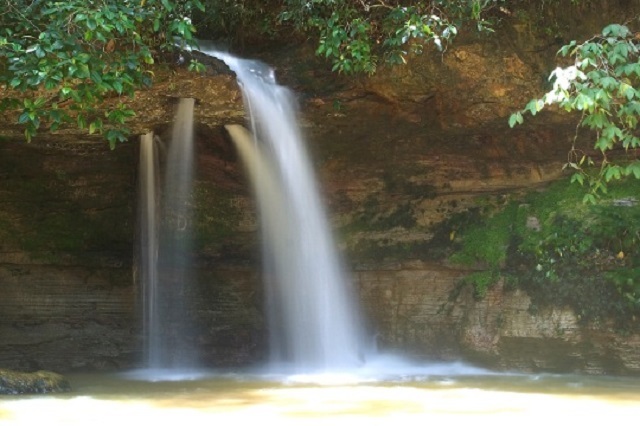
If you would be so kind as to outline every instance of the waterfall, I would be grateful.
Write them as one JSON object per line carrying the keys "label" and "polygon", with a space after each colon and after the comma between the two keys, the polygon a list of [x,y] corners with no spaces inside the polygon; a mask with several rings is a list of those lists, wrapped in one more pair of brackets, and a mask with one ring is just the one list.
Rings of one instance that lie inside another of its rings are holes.
{"label": "waterfall", "polygon": [[140,140],[139,181],[139,210],[140,276],[142,299],[144,348],[145,364],[151,364],[149,357],[152,353],[156,353],[155,348],[159,347],[159,325],[157,319],[157,290],[158,286],[157,277],[158,234],[157,223],[157,172],[158,168],[157,161],[157,151],[154,145],[154,136],[152,132],[141,136]]}
{"label": "waterfall", "polygon": [[271,356],[270,365],[276,368],[289,368],[296,372],[321,372],[351,369],[362,364],[364,353],[364,334],[359,305],[356,301],[355,292],[345,274],[335,245],[308,154],[297,123],[297,106],[289,90],[275,83],[273,70],[261,62],[240,59],[218,52],[203,52],[223,60],[237,75],[248,111],[252,133],[239,126],[228,126],[227,130],[236,144],[254,185],[258,204],[263,238],[263,257],[267,297],[265,301],[269,325]]}
{"label": "waterfall", "polygon": [[161,149],[162,141],[151,134],[141,136],[140,159],[140,275],[143,304],[143,329],[144,343],[143,347],[145,368],[153,370],[171,370],[193,368],[196,362],[195,352],[189,337],[192,331],[188,313],[189,285],[193,279],[189,275],[191,240],[191,199],[193,175],[193,119],[194,99],[187,98],[179,101],[167,152]]}

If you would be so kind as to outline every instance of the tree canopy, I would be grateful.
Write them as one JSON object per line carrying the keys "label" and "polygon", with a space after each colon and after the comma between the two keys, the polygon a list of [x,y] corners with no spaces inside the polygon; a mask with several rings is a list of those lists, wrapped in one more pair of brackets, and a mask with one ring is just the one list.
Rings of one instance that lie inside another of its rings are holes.
{"label": "tree canopy", "polygon": [[75,122],[80,129],[87,129],[89,133],[103,133],[112,146],[128,137],[125,121],[136,113],[120,101],[102,115],[97,113],[97,108],[104,99],[113,96],[132,95],[136,89],[152,84],[153,74],[150,69],[160,52],[173,49],[177,39],[183,43],[192,44],[195,29],[189,17],[195,9],[204,9],[199,0],[176,1],[164,0],[69,0],[62,1],[32,0],[3,0],[4,5],[0,12],[0,87],[10,92],[1,99],[0,109],[16,109],[20,111],[18,120],[25,128],[25,138],[29,141],[41,127],[54,131],[64,123]]}
{"label": "tree canopy", "polygon": [[[319,40],[318,53],[332,60],[334,70],[341,72],[374,72],[381,57],[392,63],[402,63],[409,50],[420,50],[421,43],[411,44],[411,39],[429,39],[441,47],[456,34],[458,22],[471,19],[483,27],[482,13],[502,0],[404,1],[290,0],[278,1],[174,0],[3,0],[4,5],[0,12],[0,86],[4,89],[0,109],[18,111],[18,123],[24,126],[24,135],[28,142],[41,129],[56,130],[62,125],[71,123],[91,133],[102,133],[113,147],[128,136],[126,120],[136,114],[122,102],[116,102],[103,113],[98,112],[104,100],[129,95],[153,82],[152,65],[166,52],[182,47],[195,45],[195,22],[209,34],[219,37],[241,38],[240,30],[266,37],[291,32],[299,37],[309,34]],[[195,61],[190,67],[201,69]]]}
{"label": "tree canopy", "polygon": [[205,12],[195,15],[195,23],[210,34],[235,39],[249,38],[253,33],[263,37],[277,37],[281,35],[310,38],[317,42],[317,53],[331,61],[334,70],[347,73],[358,72],[374,73],[379,63],[404,63],[408,53],[422,50],[422,42],[432,42],[441,48],[458,33],[459,28],[467,23],[472,23],[480,30],[490,30],[496,16],[492,14],[506,0],[429,0],[425,1],[371,0],[247,0],[234,2],[214,0],[204,0]]}
{"label": "tree canopy", "polygon": [[[640,32],[634,32],[627,25],[611,24],[605,27],[602,32],[583,42],[573,41],[559,49],[559,55],[573,59],[569,67],[558,67],[550,73],[553,88],[540,98],[531,100],[522,110],[511,115],[509,122],[511,127],[524,122],[523,114],[529,113],[534,116],[546,107],[554,104],[569,112],[577,111],[580,115],[578,121],[578,128],[565,166],[575,171],[572,180],[581,184],[588,183],[590,190],[585,196],[585,201],[594,202],[597,194],[607,191],[607,183],[628,176],[640,179],[640,160],[637,153],[640,148],[640,130],[638,126],[640,118]],[[579,128],[586,128],[593,133],[595,154],[578,148],[576,144]]]}
{"label": "tree canopy", "polygon": [[[311,39],[316,45],[316,53],[330,61],[335,72],[373,74],[383,64],[404,64],[409,54],[419,53],[429,43],[444,51],[460,31],[492,32],[501,18],[511,15],[526,3],[519,0],[248,0],[2,0],[5,4],[0,10],[0,86],[3,90],[0,110],[15,110],[28,141],[41,129],[54,131],[62,125],[74,125],[91,133],[102,133],[112,146],[128,137],[126,121],[136,113],[117,100],[153,83],[152,65],[162,59],[163,53],[196,44],[196,28],[206,35],[239,41],[254,34],[258,37]],[[575,182],[590,182],[591,196],[606,189],[606,182],[629,175],[640,178],[640,165],[636,159],[617,165],[608,153],[621,149],[630,154],[640,147],[640,136],[637,128],[640,111],[640,34],[633,29],[639,25],[637,17],[624,24],[610,24],[601,33],[586,41],[574,41],[560,49],[559,54],[573,59],[573,65],[552,72],[553,89],[541,98],[533,100],[509,119],[510,126],[522,123],[526,112],[534,115],[550,104],[556,104],[568,111],[578,111],[580,127],[591,129],[595,135],[595,147],[601,155],[601,161],[573,147],[566,166],[576,170]],[[599,162],[598,172],[592,174],[587,166]],[[105,99],[115,100],[104,112]],[[542,6],[561,0],[541,0]],[[190,68],[201,69],[201,65],[193,61]],[[585,3],[590,0],[571,0],[571,3]]]}

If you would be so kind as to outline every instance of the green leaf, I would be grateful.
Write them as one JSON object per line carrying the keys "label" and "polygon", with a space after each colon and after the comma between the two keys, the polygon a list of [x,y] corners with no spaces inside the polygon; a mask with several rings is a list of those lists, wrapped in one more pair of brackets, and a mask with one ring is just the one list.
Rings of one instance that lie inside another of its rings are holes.
{"label": "green leaf", "polygon": [[[630,134],[626,134],[624,138],[622,144],[624,149],[631,149],[640,147],[640,138]],[[636,122],[637,124],[637,119]]]}
{"label": "green leaf", "polygon": [[89,128],[89,134],[92,134],[96,132],[101,132],[103,127],[103,123],[101,119],[97,118],[99,119],[97,119],[90,123]]}
{"label": "green leaf", "polygon": [[206,11],[205,10],[205,7],[203,3],[202,4],[200,0],[192,0],[192,4],[199,10],[202,12]]}
{"label": "green leaf", "polygon": [[54,123],[58,123],[62,122],[65,116],[60,110],[56,109],[57,107],[54,106],[54,109],[50,110],[49,113],[49,117]]}
{"label": "green leaf", "polygon": [[161,2],[165,9],[170,12],[173,10],[173,4],[171,3],[167,0],[161,0]]}
{"label": "green leaf", "polygon": [[609,165],[606,169],[604,175],[605,181],[617,180],[621,179],[622,175],[622,171],[620,167],[615,165]]}
{"label": "green leaf", "polygon": [[614,78],[610,76],[609,76],[602,78],[599,82],[601,86],[605,89],[609,90],[613,90],[618,85],[618,81]]}
{"label": "green leaf", "polygon": [[606,37],[610,36],[617,37],[623,37],[623,38],[628,36],[630,32],[626,26],[618,24],[611,24],[603,28],[602,35]]}
{"label": "green leaf", "polygon": [[111,149],[115,149],[117,142],[125,142],[127,139],[127,132],[122,129],[110,129],[106,132],[105,136],[109,143]]}
{"label": "green leaf", "polygon": [[623,58],[624,62],[628,58],[629,50],[629,45],[626,43],[618,43],[614,48],[614,52]]}
{"label": "green leaf", "polygon": [[584,177],[582,173],[574,173],[571,177],[571,183],[575,183],[576,182],[583,186],[584,182]]}
{"label": "green leaf", "polygon": [[592,129],[601,129],[608,125],[610,125],[609,121],[603,112],[598,111],[591,114],[586,115],[582,122],[583,125],[588,127]]}
{"label": "green leaf", "polygon": [[575,47],[577,43],[578,42],[574,40],[569,43],[569,44],[562,46],[562,48],[557,52],[563,56],[567,56],[574,47]]}
{"label": "green leaf", "polygon": [[29,111],[25,111],[19,116],[18,121],[19,124],[24,124],[30,121],[30,118]]}
{"label": "green leaf", "polygon": [[632,163],[627,166],[624,172],[626,176],[633,175],[636,179],[640,179],[640,161],[636,160],[636,161]]}
{"label": "green leaf", "polygon": [[583,200],[582,200],[584,204],[588,204],[595,205],[596,203],[596,199],[595,195],[591,193],[588,193],[584,195]]}
{"label": "green leaf", "polygon": [[58,82],[54,80],[50,79],[48,79],[45,83],[45,89],[48,90],[53,90],[58,86]]}
{"label": "green leaf", "polygon": [[118,80],[114,80],[111,85],[118,94],[122,94],[123,88],[122,82]]}
{"label": "green leaf", "polygon": [[509,117],[509,125],[512,129],[516,124],[522,124],[523,122],[523,117],[521,113],[522,112],[516,112]]}

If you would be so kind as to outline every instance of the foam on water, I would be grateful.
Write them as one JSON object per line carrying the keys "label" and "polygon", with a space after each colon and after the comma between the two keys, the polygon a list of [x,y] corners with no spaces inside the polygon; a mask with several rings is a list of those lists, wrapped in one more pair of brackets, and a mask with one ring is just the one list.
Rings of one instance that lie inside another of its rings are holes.
{"label": "foam on water", "polygon": [[182,369],[160,368],[144,368],[142,369],[131,370],[120,374],[121,377],[132,380],[148,382],[168,382],[191,381],[215,377],[220,374],[210,369]]}

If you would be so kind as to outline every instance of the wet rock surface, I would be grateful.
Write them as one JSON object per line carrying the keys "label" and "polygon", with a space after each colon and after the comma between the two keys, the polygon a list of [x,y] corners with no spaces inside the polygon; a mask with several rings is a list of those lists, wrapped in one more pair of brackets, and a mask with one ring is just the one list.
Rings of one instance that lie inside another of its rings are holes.
{"label": "wet rock surface", "polygon": [[45,371],[38,371],[30,373],[0,369],[0,395],[37,394],[67,392],[71,390],[71,386],[65,377],[56,373]]}

